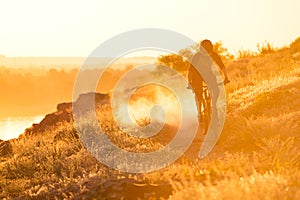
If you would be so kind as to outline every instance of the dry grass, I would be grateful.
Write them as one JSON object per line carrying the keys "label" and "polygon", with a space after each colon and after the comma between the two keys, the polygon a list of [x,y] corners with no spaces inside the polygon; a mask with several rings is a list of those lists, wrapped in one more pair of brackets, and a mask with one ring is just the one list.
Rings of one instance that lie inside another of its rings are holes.
{"label": "dry grass", "polygon": [[[213,152],[207,158],[200,160],[190,159],[184,156],[175,163],[159,171],[146,174],[132,174],[120,172],[104,166],[91,156],[75,136],[76,132],[72,123],[62,125],[54,130],[12,141],[13,153],[10,157],[2,158],[0,165],[0,198],[57,199],[107,198],[105,190],[107,182],[111,180],[120,180],[128,179],[150,184],[170,184],[174,191],[168,199],[300,199],[300,141],[299,137],[300,129],[300,92],[300,60],[293,57],[288,48],[269,54],[254,57],[228,63],[230,76],[232,81],[227,87],[228,107],[226,123],[221,138]],[[138,152],[142,152],[156,149],[160,147],[159,142],[155,141],[133,139],[118,129],[109,114],[105,114],[108,108],[103,108],[99,120],[102,127],[107,132],[111,140],[120,146]],[[109,189],[116,193],[122,194],[121,189]],[[146,145],[136,145],[142,143]]]}

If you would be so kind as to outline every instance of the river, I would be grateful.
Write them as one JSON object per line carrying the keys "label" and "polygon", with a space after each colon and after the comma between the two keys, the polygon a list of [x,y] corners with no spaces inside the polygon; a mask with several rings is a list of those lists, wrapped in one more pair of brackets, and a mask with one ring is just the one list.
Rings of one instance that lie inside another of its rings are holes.
{"label": "river", "polygon": [[7,140],[11,139],[16,138],[21,134],[23,133],[25,129],[31,127],[32,124],[34,123],[38,123],[42,120],[44,116],[30,116],[22,117],[24,116],[20,117],[12,117],[0,118],[0,139],[3,140]]}

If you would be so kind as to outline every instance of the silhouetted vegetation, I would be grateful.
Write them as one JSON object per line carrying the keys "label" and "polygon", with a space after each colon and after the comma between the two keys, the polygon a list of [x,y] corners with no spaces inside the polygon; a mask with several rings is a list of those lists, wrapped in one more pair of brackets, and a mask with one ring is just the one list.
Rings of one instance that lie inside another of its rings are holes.
{"label": "silhouetted vegetation", "polygon": [[275,51],[275,48],[270,43],[265,41],[266,42],[260,43],[257,44],[258,52],[260,55],[263,55],[271,53]]}
{"label": "silhouetted vegetation", "polygon": [[290,48],[293,53],[298,52],[300,51],[300,37],[298,38],[293,42],[291,43]]}
{"label": "silhouetted vegetation", "polygon": [[[158,59],[158,63],[162,65],[164,65],[170,67],[179,72],[185,74],[188,68],[190,63],[189,62],[194,54],[198,51],[199,51],[199,44],[197,43],[193,45],[184,49],[180,50],[178,54],[171,54],[160,56]],[[234,59],[233,55],[229,53],[228,49],[224,47],[222,41],[219,41],[213,44],[214,53],[215,52],[223,59],[221,60],[226,60],[226,61]]]}
{"label": "silhouetted vegetation", "polygon": [[0,88],[1,86],[0,102],[1,116],[20,115],[25,115],[40,114],[47,111],[49,112],[57,102],[66,101],[66,100],[70,101],[72,97],[72,90],[77,71],[78,70],[69,70],[67,71],[63,70],[51,69],[47,71],[38,75],[34,75],[29,72],[22,74],[10,69],[6,68],[0,68]]}

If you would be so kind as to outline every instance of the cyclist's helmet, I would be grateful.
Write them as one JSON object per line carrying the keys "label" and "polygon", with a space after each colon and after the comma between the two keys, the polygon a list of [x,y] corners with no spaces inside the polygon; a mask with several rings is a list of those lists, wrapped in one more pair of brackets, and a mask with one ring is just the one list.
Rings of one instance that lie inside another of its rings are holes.
{"label": "cyclist's helmet", "polygon": [[200,45],[208,52],[206,53],[210,53],[213,52],[213,45],[211,41],[207,39],[206,39],[202,41]]}

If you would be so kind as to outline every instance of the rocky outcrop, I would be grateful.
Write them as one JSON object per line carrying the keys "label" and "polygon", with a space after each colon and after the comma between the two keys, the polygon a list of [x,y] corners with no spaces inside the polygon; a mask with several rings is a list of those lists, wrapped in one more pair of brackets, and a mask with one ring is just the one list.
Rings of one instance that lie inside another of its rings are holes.
{"label": "rocky outcrop", "polygon": [[109,104],[110,102],[110,98],[109,94],[93,93],[87,93],[85,94],[81,94],[76,101],[77,102],[73,102],[61,103],[57,105],[57,109],[55,112],[48,114],[43,118],[41,122],[37,124],[33,124],[32,127],[26,129],[25,132],[26,135],[31,134],[33,134],[46,131],[64,122],[71,122],[73,119],[73,108],[77,109],[81,113],[87,112],[92,109],[92,105],[88,103],[94,100],[95,104],[95,108],[105,104]]}
{"label": "rocky outcrop", "polygon": [[95,108],[99,107],[99,106],[110,103],[110,98],[109,94],[94,93],[90,92],[92,93],[81,94],[73,105],[73,109],[76,109],[74,112],[83,114],[93,109],[93,104],[92,106],[91,102],[95,102]]}

